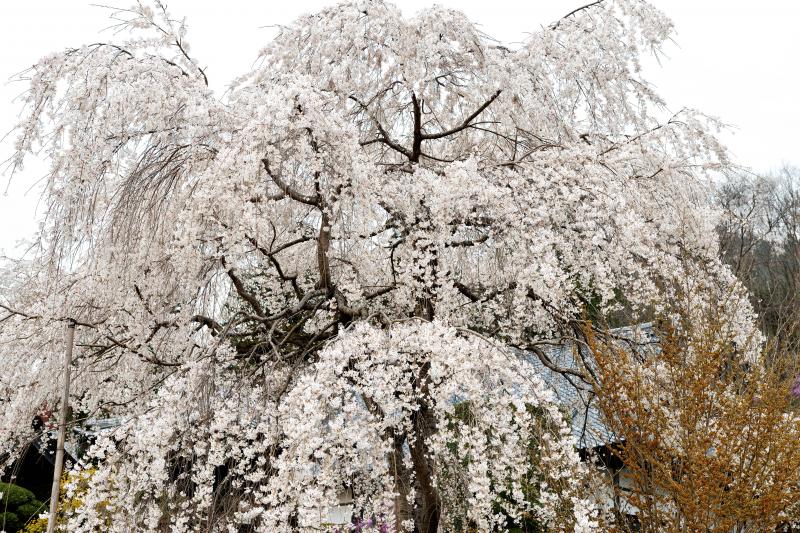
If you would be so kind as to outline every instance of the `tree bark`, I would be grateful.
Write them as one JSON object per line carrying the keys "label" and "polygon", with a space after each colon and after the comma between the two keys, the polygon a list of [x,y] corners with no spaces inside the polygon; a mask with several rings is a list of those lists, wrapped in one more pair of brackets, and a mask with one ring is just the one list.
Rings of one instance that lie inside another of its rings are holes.
{"label": "tree bark", "polygon": [[390,466],[394,481],[394,487],[396,494],[394,502],[395,506],[395,531],[399,532],[403,531],[403,523],[412,519],[412,510],[409,501],[409,496],[412,488],[411,484],[410,473],[403,462],[405,435],[394,436],[394,441],[393,450],[390,455]]}
{"label": "tree bark", "polygon": [[427,427],[432,418],[427,412],[420,412],[418,419],[427,419],[427,422],[421,422],[417,424],[417,437],[410,444],[412,462],[417,483],[419,489],[418,494],[419,504],[415,510],[415,531],[419,533],[437,533],[441,509],[441,504],[438,492],[433,483],[433,468],[429,460],[428,449],[424,436],[421,431],[423,426]]}
{"label": "tree bark", "polygon": [[418,487],[418,498],[419,504],[415,510],[415,530],[419,533],[437,533],[441,509],[441,503],[437,489],[434,484],[434,469],[431,463],[426,437],[434,433],[436,425],[434,417],[428,405],[428,389],[430,362],[425,362],[420,369],[419,378],[420,387],[419,391],[420,399],[420,408],[412,415],[415,437],[409,440],[409,444],[416,483]]}
{"label": "tree bark", "polygon": [[318,283],[318,288],[330,293],[331,287],[331,279],[328,253],[330,246],[330,223],[329,218],[323,207],[321,210],[321,222],[317,245],[317,256],[318,268],[320,277]]}

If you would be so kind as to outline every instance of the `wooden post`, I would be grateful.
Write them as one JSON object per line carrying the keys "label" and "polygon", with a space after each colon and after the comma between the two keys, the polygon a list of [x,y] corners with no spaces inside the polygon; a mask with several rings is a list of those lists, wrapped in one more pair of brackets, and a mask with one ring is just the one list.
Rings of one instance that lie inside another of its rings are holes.
{"label": "wooden post", "polygon": [[69,403],[70,371],[72,356],[76,323],[70,318],[67,323],[66,342],[66,348],[64,364],[64,382],[62,394],[61,410],[59,420],[59,432],[58,436],[50,504],[50,509],[48,522],[47,533],[54,533],[56,524],[56,517],[60,492],[60,483],[63,469],[64,457],[64,449],[66,433],[66,426]]}

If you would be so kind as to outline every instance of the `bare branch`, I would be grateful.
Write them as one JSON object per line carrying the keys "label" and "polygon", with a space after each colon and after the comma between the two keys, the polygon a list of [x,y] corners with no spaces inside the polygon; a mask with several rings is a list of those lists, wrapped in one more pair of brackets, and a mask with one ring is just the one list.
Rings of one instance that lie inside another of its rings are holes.
{"label": "bare branch", "polygon": [[475,111],[464,120],[461,124],[450,129],[435,133],[425,134],[427,133],[421,133],[421,140],[428,140],[437,139],[452,135],[461,131],[469,127],[471,122],[476,118],[498,98],[502,91],[503,90],[497,90],[494,94]]}
{"label": "bare branch", "polygon": [[294,189],[279,176],[272,172],[267,158],[263,158],[262,161],[264,168],[267,173],[273,181],[281,190],[285,194],[294,200],[312,206],[319,207],[321,202],[319,195],[306,195],[301,193]]}
{"label": "bare branch", "polygon": [[366,104],[362,103],[359,99],[352,95],[348,98],[357,103],[367,114],[378,130],[380,137],[365,141],[360,142],[360,146],[365,146],[379,142],[386,145],[409,158],[411,158],[413,153],[398,143],[392,140],[390,136],[383,127],[379,120],[370,112]]}
{"label": "bare branch", "polygon": [[226,259],[223,255],[220,259],[223,267],[225,268],[228,276],[231,280],[235,289],[239,295],[243,299],[249,304],[259,317],[263,318],[267,314],[262,306],[256,297],[247,291],[242,281],[235,273],[235,269],[227,267]]}

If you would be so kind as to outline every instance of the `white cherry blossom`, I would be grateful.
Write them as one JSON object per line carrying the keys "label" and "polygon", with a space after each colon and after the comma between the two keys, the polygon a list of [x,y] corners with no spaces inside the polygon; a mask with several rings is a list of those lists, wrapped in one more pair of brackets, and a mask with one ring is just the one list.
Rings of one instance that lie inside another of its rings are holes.
{"label": "white cherry blossom", "polygon": [[753,318],[746,296],[717,255],[715,212],[708,207],[708,176],[730,165],[714,120],[687,108],[671,116],[638,69],[642,54],[655,53],[672,32],[671,21],[643,0],[597,1],[537,31],[520,47],[508,47],[484,35],[461,13],[436,6],[405,19],[395,6],[376,0],[355,0],[303,17],[266,44],[253,71],[241,75],[223,97],[212,92],[187,43],[185,23],[173,20],[160,2],[115,12],[127,39],[83,46],[46,56],[32,68],[13,166],[20,169],[31,152],[49,160],[44,200],[47,207],[35,260],[16,267],[13,282],[0,301],[0,443],[14,452],[31,436],[30,420],[40,409],[56,406],[64,319],[80,323],[74,369],[74,410],[82,416],[117,416],[122,426],[97,442],[92,451],[98,465],[83,506],[70,520],[69,531],[286,531],[326,529],[327,512],[347,490],[364,529],[437,531],[470,525],[484,531],[503,530],[524,514],[557,531],[591,531],[594,511],[567,426],[547,388],[516,359],[509,347],[534,349],[543,339],[580,336],[578,322],[589,304],[603,314],[626,306],[634,315],[667,298],[688,297],[694,310],[729,304],[738,314],[730,337],[743,339]]}

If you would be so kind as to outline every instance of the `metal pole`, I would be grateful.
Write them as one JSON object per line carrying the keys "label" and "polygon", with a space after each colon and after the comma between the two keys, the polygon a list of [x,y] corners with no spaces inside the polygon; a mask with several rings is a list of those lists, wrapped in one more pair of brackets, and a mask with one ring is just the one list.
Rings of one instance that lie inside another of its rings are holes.
{"label": "metal pole", "polygon": [[56,524],[56,517],[60,492],[60,482],[63,469],[64,457],[64,448],[69,397],[70,377],[70,370],[73,348],[76,323],[70,318],[67,323],[66,342],[66,348],[64,364],[64,382],[59,423],[59,432],[58,436],[50,504],[50,509],[48,522],[47,533],[54,533]]}

